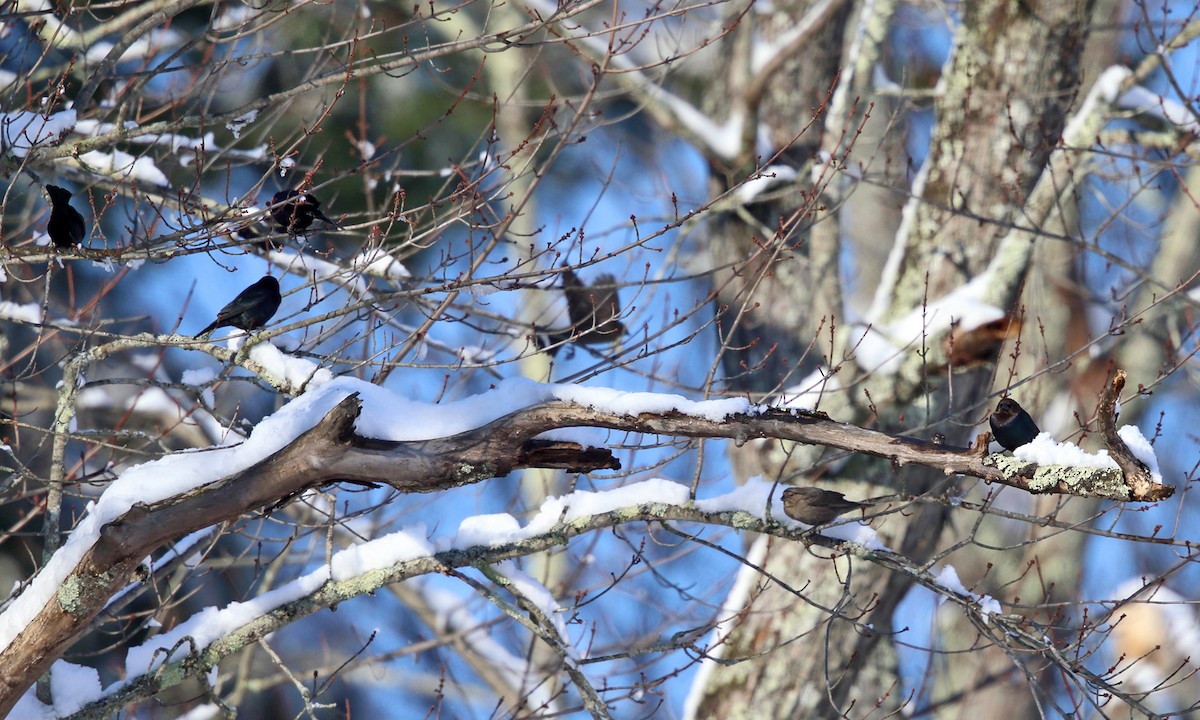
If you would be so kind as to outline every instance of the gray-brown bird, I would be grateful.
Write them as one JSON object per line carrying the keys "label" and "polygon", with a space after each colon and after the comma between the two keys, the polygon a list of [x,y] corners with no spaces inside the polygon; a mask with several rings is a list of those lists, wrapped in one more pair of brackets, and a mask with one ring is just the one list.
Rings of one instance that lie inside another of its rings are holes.
{"label": "gray-brown bird", "polygon": [[46,191],[49,196],[52,207],[47,229],[48,234],[54,246],[58,248],[68,248],[81,244],[86,235],[86,224],[81,214],[70,205],[70,200],[73,194],[69,191],[58,186],[46,185]]}
{"label": "gray-brown bird", "polygon": [[870,507],[869,504],[848,500],[839,492],[806,486],[788,488],[783,491],[782,498],[784,512],[788,517],[813,526],[825,524],[850,511]]}
{"label": "gray-brown bird", "polygon": [[534,336],[539,348],[548,351],[553,358],[565,343],[584,345],[603,345],[617,342],[625,332],[625,326],[618,319],[621,311],[615,276],[609,274],[599,275],[593,285],[586,285],[569,269],[564,269],[561,274],[563,291],[566,299],[571,328],[560,331],[551,331]]}
{"label": "gray-brown bird", "polygon": [[1004,448],[1010,451],[1029,443],[1039,434],[1040,430],[1030,415],[1014,400],[1010,398],[1003,398],[999,402],[995,410],[991,413],[989,421],[994,439]]}

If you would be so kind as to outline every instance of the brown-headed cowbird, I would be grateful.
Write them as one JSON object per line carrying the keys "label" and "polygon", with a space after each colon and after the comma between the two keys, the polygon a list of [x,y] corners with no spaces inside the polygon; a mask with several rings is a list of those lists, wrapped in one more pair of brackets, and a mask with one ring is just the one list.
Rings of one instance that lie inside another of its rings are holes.
{"label": "brown-headed cowbird", "polygon": [[215,321],[194,337],[204,336],[221,327],[234,327],[242,330],[249,331],[262,327],[277,311],[281,302],[280,286],[277,279],[268,275],[243,290],[228,304],[220,310]]}
{"label": "brown-headed cowbird", "polygon": [[290,189],[277,192],[272,198],[270,212],[277,225],[279,231],[291,234],[304,233],[317,219],[335,228],[340,228],[339,224],[325,216],[319,209],[321,204],[311,193],[301,193],[295,190]]}
{"label": "brown-headed cowbird", "polygon": [[991,429],[996,442],[1008,450],[1013,450],[1030,442],[1039,434],[1040,430],[1029,414],[1014,400],[1010,398],[1002,398],[996,408],[991,414],[989,420]]}
{"label": "brown-headed cowbird", "polygon": [[81,214],[70,205],[70,200],[73,194],[66,189],[53,185],[47,185],[46,190],[52,205],[47,231],[54,246],[58,248],[68,248],[80,244],[86,236],[86,224]]}
{"label": "brown-headed cowbird", "polygon": [[867,504],[845,499],[843,493],[812,487],[792,487],[783,491],[782,498],[784,512],[787,516],[806,524],[814,526],[824,524],[849,511],[869,507]]}
{"label": "brown-headed cowbird", "polygon": [[593,286],[586,285],[568,268],[561,273],[563,290],[566,298],[571,329],[549,332],[535,336],[539,348],[548,351],[552,357],[568,342],[583,345],[603,345],[617,342],[625,332],[625,326],[617,319],[621,312],[615,277],[610,274],[598,276]]}

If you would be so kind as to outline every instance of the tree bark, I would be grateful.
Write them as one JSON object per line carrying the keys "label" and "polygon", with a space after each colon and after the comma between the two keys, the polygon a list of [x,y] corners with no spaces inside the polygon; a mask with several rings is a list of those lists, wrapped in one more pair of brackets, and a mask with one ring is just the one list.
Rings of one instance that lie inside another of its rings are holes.
{"label": "tree bark", "polygon": [[[936,125],[924,174],[906,211],[913,219],[901,227],[893,275],[880,278],[879,321],[899,318],[977,277],[991,262],[998,242],[1018,218],[1057,145],[1078,88],[1079,60],[1085,46],[1091,2],[1032,8],[1014,0],[996,0],[965,5],[955,53],[939,85]],[[768,590],[746,598],[722,657],[739,661],[714,667],[704,678],[703,697],[693,717],[835,717],[888,712],[909,700],[913,689],[899,687],[891,636],[861,632],[861,626]],[[940,424],[974,406],[987,389],[988,378],[979,372],[955,378],[951,387],[910,354],[915,373],[868,377],[850,394],[824,396],[821,405],[860,422],[872,417],[883,423],[925,417],[930,431],[941,430],[952,443],[970,426]],[[812,558],[798,549],[770,547],[763,567],[768,575],[837,596],[857,621],[878,629],[890,628],[895,607],[911,585],[879,567],[861,567],[844,579],[835,563]],[[884,537],[895,531],[904,553],[919,563],[936,551],[947,513],[941,506],[928,506],[903,527],[883,528]],[[792,478],[816,458],[773,446],[756,454],[741,453],[743,473]],[[840,472],[823,474],[821,482],[847,492],[886,492],[888,473],[851,461]],[[810,318],[797,323],[793,314],[773,313],[774,325],[760,325],[757,347],[795,346],[797,337],[819,341]],[[822,307],[822,332],[835,336],[830,327],[842,298],[814,300],[804,289],[786,295],[787,288],[775,287],[772,301],[795,309]],[[816,277],[828,278],[839,251],[832,232],[812,248],[826,259]],[[844,334],[823,353],[833,373],[845,359],[834,351],[851,346]],[[943,482],[929,475],[916,480],[916,492],[931,492]],[[798,360],[795,352],[769,379],[787,378]],[[999,296],[1016,297],[1024,271],[1020,269]],[[805,632],[825,621],[829,629],[819,639]],[[862,2],[850,18],[872,17]],[[884,419],[875,415],[891,402],[899,405]],[[722,225],[721,239],[753,234],[732,232]],[[814,277],[807,287],[832,287]],[[851,67],[856,58],[843,56],[842,68]],[[943,339],[931,336],[928,344],[938,347]],[[778,609],[789,604],[797,606],[785,614]]]}

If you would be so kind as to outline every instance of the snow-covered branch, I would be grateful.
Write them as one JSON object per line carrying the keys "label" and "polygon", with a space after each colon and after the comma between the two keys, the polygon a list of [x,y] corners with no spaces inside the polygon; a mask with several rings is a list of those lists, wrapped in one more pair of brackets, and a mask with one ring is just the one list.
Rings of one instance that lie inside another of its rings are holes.
{"label": "snow-covered branch", "polygon": [[[508,381],[492,392],[457,403],[422,407],[427,419],[419,431],[428,436],[396,436],[391,417],[401,413],[401,399],[378,387],[356,380],[323,378],[310,384],[310,390],[263,424],[241,445],[198,453],[180,453],[130,469],[108,490],[63,546],[0,617],[0,681],[10,702],[68,645],[151,552],[175,537],[290,501],[309,489],[340,482],[362,485],[387,484],[403,493],[433,492],[497,477],[524,467],[548,467],[583,472],[620,466],[609,451],[538,437],[558,428],[596,427],[658,435],[736,439],[775,438],[822,445],[888,458],[897,468],[914,463],[1030,490],[1146,501],[1168,497],[1174,489],[1157,483],[1128,481],[1115,467],[1048,468],[986,455],[982,442],[969,451],[838,423],[822,413],[773,409],[738,399],[696,402],[676,396]],[[73,600],[59,602],[64,588]]]}

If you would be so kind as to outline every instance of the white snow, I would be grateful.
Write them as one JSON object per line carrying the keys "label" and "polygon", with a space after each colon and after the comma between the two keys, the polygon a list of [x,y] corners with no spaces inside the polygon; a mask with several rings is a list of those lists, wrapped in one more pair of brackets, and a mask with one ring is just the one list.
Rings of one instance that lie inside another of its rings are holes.
{"label": "white snow", "polygon": [[[159,634],[141,645],[130,648],[127,652],[125,666],[128,676],[105,689],[105,693],[111,693],[133,681],[142,674],[150,672],[168,662],[181,658],[193,649],[205,649],[213,642],[286,603],[303,597],[317,590],[328,580],[330,568],[323,566],[309,574],[244,602],[232,602],[220,609],[210,606],[199,611],[169,631]],[[190,638],[191,642],[179,642],[185,638]]]}
{"label": "white snow", "polygon": [[1146,465],[1150,472],[1154,483],[1162,484],[1163,480],[1154,448],[1141,432],[1137,426],[1131,425],[1125,425],[1118,428],[1118,435],[1126,445],[1132,455]]}
{"label": "white snow", "polygon": [[[195,151],[219,152],[228,156],[252,160],[265,159],[268,148],[265,144],[250,149],[222,148],[216,142],[215,135],[210,131],[199,137],[170,133],[126,134],[121,140],[132,144],[164,146],[179,154],[180,164],[185,167],[190,165],[195,158]],[[77,122],[74,128],[75,133],[87,136],[98,136],[110,133],[117,129],[117,125],[92,119],[82,119]],[[127,122],[124,129],[133,129],[139,127],[136,123]]]}
{"label": "white snow", "polygon": [[351,267],[357,271],[369,275],[394,280],[402,280],[412,277],[403,264],[381,248],[372,248],[364,251],[351,260]]}
{"label": "white snow", "polygon": [[[352,378],[335,378],[312,363],[296,358],[286,359],[270,345],[260,344],[250,351],[255,360],[296,379],[319,375],[318,382],[309,382],[307,391],[259,423],[245,441],[232,446],[177,453],[124,470],[96,501],[89,503],[81,520],[60,549],[0,615],[0,651],[6,649],[42,608],[51,602],[79,561],[96,544],[101,527],[125,514],[135,503],[152,504],[243,471],[281,449],[318,422],[335,405],[352,392],[359,393],[364,407],[355,427],[363,436],[394,440],[423,440],[448,436],[484,425],[519,409],[557,398],[617,413],[635,414],[652,411],[675,411],[715,420],[754,409],[747,400],[690,401],[679,396],[620,392],[609,389],[546,385],[522,379],[505,380],[488,392],[458,401],[436,404],[413,401],[387,389]],[[565,498],[551,498],[524,528],[516,528],[512,519],[497,518],[490,525],[495,538],[529,537],[555,524],[640,503],[687,503],[689,494],[686,486],[657,478],[607,492],[579,492]],[[272,593],[219,611],[214,608],[174,629],[167,640],[154,639],[154,646],[191,634],[201,646],[244,621],[324,583],[328,570],[324,569]],[[342,556],[334,565],[339,574],[428,551],[420,539],[423,534],[409,532],[381,539],[380,544]],[[449,541],[479,544],[488,540],[488,523],[466,524],[464,538]],[[132,652],[126,669],[132,676],[150,668],[152,651]],[[731,509],[747,504],[748,496],[729,496],[725,501]]]}
{"label": "white snow", "polygon": [[51,667],[50,687],[55,715],[64,716],[80,711],[85,705],[102,697],[102,689],[98,672],[94,668],[73,664],[63,660],[56,660]]}
{"label": "white snow", "polygon": [[35,112],[23,111],[11,113],[0,113],[0,143],[17,158],[25,157],[32,148],[55,143],[64,135],[72,130],[78,118],[74,110],[65,110],[47,115]]}
{"label": "white snow", "polygon": [[504,544],[522,539],[521,527],[519,521],[512,515],[504,513],[469,516],[460,523],[456,536],[456,543],[464,547],[475,546],[494,546]]}
{"label": "white snow", "polygon": [[[185,713],[177,717],[177,720],[212,720],[223,716],[223,711],[219,706],[210,703],[197,706],[192,710]],[[215,687],[215,682],[209,684]]]}
{"label": "white snow", "polygon": [[853,350],[855,363],[864,370],[873,372],[877,371],[885,375],[893,375],[901,369],[905,356],[904,350],[894,344],[880,332],[870,325],[855,324],[850,331],[849,345]]}
{"label": "white snow", "polygon": [[[202,609],[175,627],[126,652],[125,678],[102,690],[96,671],[59,662],[54,667],[55,686],[55,713],[65,714],[121,688],[189,651],[205,649],[213,642],[281,606],[319,590],[328,580],[343,581],[405,561],[431,555],[439,549],[491,546],[533,536],[557,524],[624,507],[649,503],[687,504],[688,486],[659,478],[604,492],[581,491],[545,501],[541,510],[523,529],[513,517],[505,514],[480,516],[463,521],[456,535],[431,544],[425,526],[418,525],[336,552],[329,564],[250,600]],[[18,606],[46,591],[38,584],[62,569],[65,555],[87,535],[94,539],[101,518],[110,516],[136,499],[150,499],[173,492],[196,475],[215,477],[266,453],[300,431],[342,393],[308,394],[262,422],[247,441],[238,447],[203,453],[181,453],[128,470],[89,511],[85,519],[22,597],[0,619],[0,625],[8,635]],[[550,591],[520,569],[514,561],[497,563],[496,570],[513,582],[514,588],[550,618],[573,659],[577,659],[560,604]],[[696,503],[706,512],[741,510],[762,518],[771,483],[755,480],[729,494]],[[472,643],[494,655],[511,673],[514,687],[520,687],[528,668],[482,632],[470,634]],[[479,625],[460,600],[444,592],[443,602],[435,603],[460,630]],[[30,695],[22,699],[22,717],[38,717],[46,714]],[[191,553],[208,531],[201,531],[180,542],[176,552]],[[163,486],[149,492],[150,476]]]}
{"label": "white snow", "polygon": [[420,557],[426,557],[433,554],[434,546],[426,540],[427,530],[422,523],[366,542],[352,546],[334,554],[331,559],[332,577],[333,581],[342,581],[356,577],[370,571],[390,567],[395,564]]}
{"label": "white snow", "polygon": [[465,363],[470,364],[481,364],[489,362],[494,359],[496,355],[496,351],[472,345],[460,347],[457,352],[458,357]]}
{"label": "white snow", "polygon": [[131,178],[164,187],[169,185],[168,179],[148,156],[136,157],[115,148],[107,152],[92,150],[78,156],[84,167],[92,171],[99,172],[122,178]]}
{"label": "white snow", "polygon": [[226,128],[230,130],[235,139],[240,139],[240,135],[244,127],[252,123],[256,120],[259,110],[253,109],[235,118],[226,124]]}
{"label": "white snow", "polygon": [[[332,380],[333,376],[329,370],[308,359],[283,353],[279,348],[268,342],[260,342],[250,348],[249,359],[258,364],[270,375],[283,381],[290,393],[298,392],[302,389],[310,390]],[[235,343],[243,338],[231,338],[230,343]]]}
{"label": "white snow", "polygon": [[215,371],[211,368],[193,368],[183,370],[180,382],[185,385],[196,386],[202,386],[211,383],[217,376]]}
{"label": "white snow", "polygon": [[744,205],[750,203],[773,188],[792,183],[796,180],[798,174],[794,167],[783,165],[771,165],[750,177],[738,186],[735,191],[739,203]]}
{"label": "white snow", "polygon": [[797,384],[784,390],[778,399],[779,407],[787,409],[812,410],[817,408],[822,398],[827,394],[836,393],[842,389],[837,375],[830,376],[828,368],[818,367]]}
{"label": "white snow", "polygon": [[966,332],[1005,317],[1004,310],[982,301],[993,278],[986,272],[927,305],[915,308],[902,318],[890,324],[873,326],[861,335],[855,334],[851,340],[857,364],[865,370],[893,374],[899,370],[907,352],[922,348],[922,338],[938,338],[956,324],[958,332]]}
{"label": "white snow", "polygon": [[[643,504],[662,503],[674,505],[682,505],[688,503],[690,491],[688,486],[668,480],[655,478],[627,485],[613,490],[599,492],[577,491],[563,499],[567,506],[563,522],[571,522],[578,519],[605,513],[624,507]],[[543,505],[543,514],[546,514],[547,504],[553,505],[553,498]]]}
{"label": "white snow", "polygon": [[[165,28],[156,28],[131,43],[121,55],[118,61],[125,62],[138,59],[149,58],[162,51],[177,47],[183,40],[183,36],[176,31]],[[105,59],[114,46],[112,42],[102,41],[93,44],[87,51],[85,57],[91,63],[97,63]]]}
{"label": "white snow", "polygon": [[[935,583],[951,593],[974,601],[979,604],[979,610],[986,623],[991,614],[1001,614],[1002,609],[998,601],[985,594],[977,595],[968,591],[961,582],[955,568],[950,565],[945,565],[934,578]],[[947,598],[943,596],[938,596],[938,605],[944,604]]]}
{"label": "white snow", "polygon": [[1172,125],[1185,132],[1196,134],[1200,132],[1200,125],[1187,107],[1175,100],[1161,96],[1141,86],[1135,86],[1123,94],[1117,101],[1118,106],[1156,117]]}
{"label": "white snow", "polygon": [[346,283],[347,270],[342,266],[309,254],[303,254],[287,250],[271,251],[267,257],[272,263],[286,268],[300,267],[305,269],[304,275],[312,278],[318,282],[330,280],[335,280],[340,283],[347,284],[356,292],[363,292],[367,286],[358,279],[353,283]]}
{"label": "white snow", "polygon": [[182,419],[187,414],[177,401],[159,387],[146,388],[129,398],[124,405],[126,409],[149,415],[157,414]]}
{"label": "white snow", "polygon": [[161,365],[161,358],[157,353],[141,352],[131,354],[130,359],[131,364],[140,369],[150,373],[156,373]]}
{"label": "white snow", "polygon": [[[300,434],[314,425],[347,391],[339,385],[331,382],[320,392],[311,392],[291,402],[278,412],[262,420],[248,439],[239,445],[200,452],[177,453],[127,469],[107,489],[99,499],[87,504],[87,512],[59,550],[31,581],[25,592],[15,599],[0,616],[0,651],[8,647],[42,607],[53,600],[55,594],[83,556],[97,541],[101,527],[122,515],[138,502],[153,503],[244,470],[282,448]],[[351,383],[356,387],[366,383]]]}
{"label": "white snow", "polygon": [[555,385],[553,391],[554,397],[599,410],[629,416],[635,416],[642,413],[664,413],[674,411],[690,416],[704,418],[714,422],[720,422],[735,414],[755,413],[763,409],[742,398],[735,398],[705,401],[693,401],[677,395],[654,393],[634,393],[603,388],[572,385]]}
{"label": "white snow", "polygon": [[[969,594],[961,582],[955,568],[950,565],[945,565],[934,578],[935,583],[945,589],[957,595],[964,596],[969,596]],[[946,601],[946,597],[939,597],[938,602],[939,606]]]}
{"label": "white snow", "polygon": [[575,647],[571,644],[565,617],[561,606],[550,591],[542,584],[519,568],[515,560],[505,560],[495,565],[495,570],[510,580],[515,590],[531,603],[535,605],[552,623],[558,636],[567,652],[567,659],[575,661],[580,659]]}
{"label": "white snow", "polygon": [[5,319],[20,322],[38,324],[42,322],[43,318],[41,306],[37,303],[23,304],[17,304],[10,301],[0,301],[0,319]]}
{"label": "white snow", "polygon": [[[1069,442],[1056,442],[1048,433],[1042,432],[1031,442],[1013,450],[1014,457],[1023,461],[1047,465],[1058,465],[1076,467],[1105,468],[1118,469],[1116,461],[1110,456],[1107,449],[1101,449],[1094,453],[1090,453]],[[1158,465],[1152,449],[1136,427],[1126,425],[1118,429],[1118,434],[1126,443],[1133,454],[1147,464],[1154,474],[1156,482],[1161,482],[1161,477],[1158,473]],[[1138,453],[1146,453],[1145,459]],[[1139,449],[1134,450],[1135,444]]]}
{"label": "white snow", "polygon": [[36,697],[37,686],[33,685],[26,691],[14,706],[11,717],[23,720],[56,720],[60,716],[52,707],[42,704]]}
{"label": "white snow", "polygon": [[[1132,71],[1124,66],[1114,65],[1105,69],[1095,83],[1092,90],[1089,94],[1088,100],[1098,99],[1106,103],[1111,104],[1117,100],[1120,88],[1126,79],[1132,75]],[[1083,115],[1082,111],[1076,115]]]}

